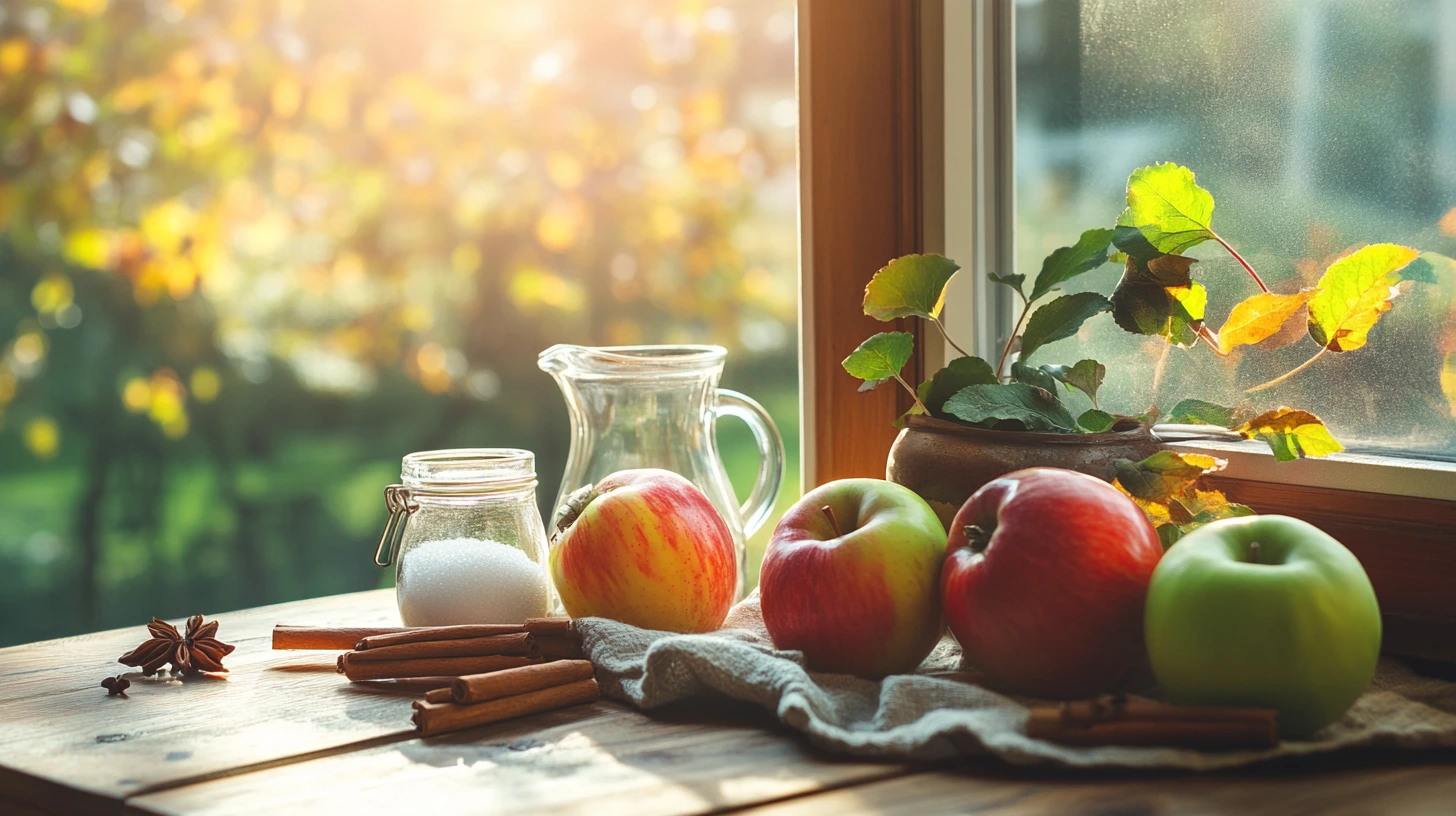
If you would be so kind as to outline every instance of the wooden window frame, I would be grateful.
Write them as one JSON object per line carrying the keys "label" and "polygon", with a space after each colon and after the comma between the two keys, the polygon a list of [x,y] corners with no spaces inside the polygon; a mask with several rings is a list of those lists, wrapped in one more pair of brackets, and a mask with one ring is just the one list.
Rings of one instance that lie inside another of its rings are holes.
{"label": "wooden window frame", "polygon": [[[978,274],[958,276],[947,296],[947,312],[958,309],[980,341],[1006,333],[993,310],[975,311],[993,296],[976,288],[984,270],[1011,257],[1010,224],[995,220],[1010,199],[1008,152],[997,145],[1012,132],[1012,107],[986,80],[1011,69],[1007,49],[1012,0],[799,0],[799,33],[802,428],[804,488],[847,477],[883,477],[895,419],[910,406],[902,389],[883,388],[863,394],[838,365],[863,339],[880,330],[911,331],[918,349],[905,378],[917,383],[946,359],[941,342],[923,332],[923,322],[906,320],[889,327],[863,316],[860,303],[867,276],[891,258],[913,252],[947,252]],[[1280,513],[1306,519],[1336,536],[1360,558],[1376,588],[1384,616],[1386,652],[1456,663],[1456,467],[1405,468],[1398,459],[1341,458],[1333,465],[1271,471],[1253,452],[1220,450],[1234,464],[1212,483],[1262,513]],[[945,228],[956,222],[973,224],[967,231]],[[972,105],[944,105],[970,96]]]}

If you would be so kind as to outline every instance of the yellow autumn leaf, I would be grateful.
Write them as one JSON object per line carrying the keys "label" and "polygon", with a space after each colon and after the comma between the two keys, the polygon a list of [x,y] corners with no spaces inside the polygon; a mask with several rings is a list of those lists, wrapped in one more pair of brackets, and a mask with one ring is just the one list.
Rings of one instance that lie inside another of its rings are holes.
{"label": "yellow autumn leaf", "polygon": [[1237,346],[1257,344],[1278,332],[1285,322],[1317,294],[1318,290],[1310,289],[1291,294],[1281,294],[1266,292],[1254,295],[1236,305],[1218,333],[1220,350],[1226,354]]}
{"label": "yellow autumn leaf", "polygon": [[1456,418],[1456,350],[1446,355],[1440,375],[1440,382],[1443,393],[1447,400],[1451,416]]}
{"label": "yellow autumn leaf", "polygon": [[1115,485],[1136,499],[1161,504],[1189,489],[1203,475],[1221,470],[1227,465],[1227,461],[1213,456],[1164,450],[1138,462],[1119,460],[1114,464],[1116,476]]}
{"label": "yellow autumn leaf", "polygon": [[1317,283],[1318,293],[1309,300],[1309,333],[1316,342],[1334,352],[1352,351],[1365,345],[1369,331],[1384,313],[1391,308],[1391,301],[1400,291],[1394,287],[1403,279],[1398,272],[1420,256],[1419,250],[1393,244],[1377,244],[1365,247],[1332,263]]}
{"label": "yellow autumn leaf", "polygon": [[1253,418],[1235,430],[1247,439],[1262,438],[1270,447],[1278,461],[1288,461],[1300,458],[1324,456],[1342,451],[1343,447],[1332,435],[1319,417],[1309,412],[1285,407],[1280,407]]}

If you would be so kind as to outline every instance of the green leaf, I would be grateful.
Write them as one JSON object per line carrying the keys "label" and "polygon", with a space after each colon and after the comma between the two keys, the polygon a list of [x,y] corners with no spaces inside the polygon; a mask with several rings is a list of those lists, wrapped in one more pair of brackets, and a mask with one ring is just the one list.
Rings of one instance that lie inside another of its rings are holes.
{"label": "green leaf", "polygon": [[1176,404],[1168,416],[1167,422],[1177,424],[1200,424],[1224,427],[1231,426],[1237,413],[1235,409],[1196,399],[1185,399]]}
{"label": "green leaf", "polygon": [[1118,420],[1115,416],[1097,409],[1091,409],[1080,415],[1077,419],[1077,424],[1086,431],[1095,433],[1110,430]]}
{"label": "green leaf", "polygon": [[861,383],[857,390],[858,392],[862,393],[875,390],[890,380],[887,378],[885,379],[871,380],[867,380]]}
{"label": "green leaf", "polygon": [[945,412],[968,423],[988,427],[1007,421],[1017,423],[1028,430],[1071,432],[1076,431],[1076,423],[1063,405],[1051,394],[1042,389],[1022,383],[975,385],[964,388],[947,400],[944,406]]}
{"label": "green leaf", "polygon": [[1170,499],[1183,493],[1195,484],[1202,475],[1224,469],[1228,462],[1212,456],[1163,450],[1137,463],[1123,458],[1115,462],[1116,483],[1131,496],[1146,502],[1165,503]]}
{"label": "green leaf", "polygon": [[[1211,224],[1214,202],[1208,191],[1197,185],[1194,173],[1185,167],[1169,162],[1141,168],[1132,172],[1127,183],[1126,196],[1128,207],[1117,219],[1117,226],[1137,230],[1153,249],[1165,254],[1176,254],[1215,237]],[[1119,242],[1118,247],[1131,255],[1137,250]]]}
{"label": "green leaf", "polygon": [[1014,381],[1025,383],[1044,390],[1054,395],[1057,395],[1056,379],[1046,372],[1040,369],[1032,367],[1017,360],[1011,367],[1011,376]]}
{"label": "green leaf", "polygon": [[1027,360],[1040,346],[1074,335],[1086,319],[1112,308],[1112,304],[1106,297],[1094,292],[1083,292],[1060,297],[1039,308],[1028,320],[1022,336],[1020,359]]}
{"label": "green leaf", "polygon": [[1310,335],[1316,342],[1334,352],[1345,352],[1360,348],[1367,342],[1368,333],[1384,312],[1391,308],[1391,302],[1400,292],[1395,286],[1403,280],[1399,272],[1418,257],[1418,250],[1393,244],[1377,244],[1365,247],[1332,263],[1316,285],[1320,291],[1309,302],[1308,330]]}
{"label": "green leaf", "polygon": [[909,359],[913,350],[913,336],[906,332],[879,333],[867,339],[841,363],[843,367],[850,375],[866,381],[884,380],[896,377]]}
{"label": "green leaf", "polygon": [[892,424],[896,429],[902,429],[906,427],[908,418],[912,416],[923,415],[927,412],[921,408],[921,404],[916,404],[895,420]]}
{"label": "green leaf", "polygon": [[917,389],[920,400],[933,415],[944,418],[943,404],[955,393],[970,385],[986,385],[995,384],[999,381],[989,363],[978,357],[966,356],[955,359],[924,382]]}
{"label": "green leaf", "polygon": [[1109,248],[1114,232],[1110,229],[1091,229],[1083,232],[1075,245],[1054,250],[1045,260],[1033,286],[1030,301],[1036,301],[1048,293],[1059,284],[1107,263]]}
{"label": "green leaf", "polygon": [[988,273],[987,278],[993,282],[1011,287],[1013,289],[1024,298],[1023,288],[1025,279],[1025,275],[1020,274],[1000,275],[993,273]]}
{"label": "green leaf", "polygon": [[1183,537],[1184,533],[1177,524],[1167,523],[1157,527],[1156,532],[1164,551],[1165,551]]}
{"label": "green leaf", "polygon": [[1441,270],[1449,278],[1456,278],[1456,259],[1434,252],[1426,251],[1402,271],[1402,277],[1407,280],[1438,285],[1441,281]]}
{"label": "green leaf", "polygon": [[1235,429],[1247,439],[1262,438],[1270,447],[1278,461],[1289,461],[1300,458],[1324,456],[1344,450],[1343,446],[1333,437],[1321,419],[1307,411],[1281,407],[1257,416]]}
{"label": "green leaf", "polygon": [[943,305],[944,288],[959,268],[955,262],[936,254],[912,254],[895,259],[876,273],[866,287],[863,303],[864,314],[881,321],[887,321],[902,317],[917,316],[928,319],[938,317]]}
{"label": "green leaf", "polygon": [[1164,254],[1158,251],[1138,229],[1132,227],[1118,226],[1114,228],[1114,237],[1113,242],[1119,251],[1108,257],[1110,261],[1114,260],[1125,265],[1129,259],[1145,262]]}
{"label": "green leaf", "polygon": [[1092,359],[1084,359],[1069,367],[1062,365],[1044,365],[1040,368],[1057,380],[1081,391],[1090,398],[1095,408],[1097,404],[1097,393],[1105,377],[1106,371],[1105,366]]}
{"label": "green leaf", "polygon": [[1291,294],[1279,294],[1268,292],[1253,295],[1236,305],[1218,333],[1219,347],[1225,355],[1238,346],[1257,344],[1278,332],[1288,320],[1316,295],[1319,290],[1310,289]]}
{"label": "green leaf", "polygon": [[1197,329],[1201,327],[1206,305],[1207,293],[1203,286],[1191,280],[1190,269],[1194,259],[1178,255],[1161,255],[1147,261],[1129,258],[1122,277],[1111,298],[1113,316],[1118,325],[1128,332],[1152,336],[1160,336],[1177,345],[1188,346],[1197,341]]}

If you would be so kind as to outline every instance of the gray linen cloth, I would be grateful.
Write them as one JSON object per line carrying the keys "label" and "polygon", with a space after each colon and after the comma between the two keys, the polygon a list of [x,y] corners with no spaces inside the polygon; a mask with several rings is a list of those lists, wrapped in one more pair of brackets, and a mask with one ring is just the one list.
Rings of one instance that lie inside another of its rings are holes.
{"label": "gray linen cloth", "polygon": [[961,651],[952,638],[946,637],[913,675],[894,675],[880,682],[804,670],[801,652],[774,649],[764,627],[756,592],[733,609],[721,630],[709,634],[683,635],[642,629],[602,618],[583,618],[577,623],[605,694],[645,710],[702,694],[720,694],[760,705],[823,749],[864,757],[925,760],[990,753],[1016,764],[1046,763],[1082,767],[1153,767],[1210,770],[1248,764],[1284,756],[1321,753],[1359,746],[1427,748],[1456,746],[1456,684],[1418,675],[1396,660],[1382,659],[1371,686],[1340,720],[1306,741],[1287,741],[1269,750],[1203,751],[1167,748],[1071,747],[1029,738],[1023,732],[1029,706],[1037,701],[1003,695],[974,684],[974,673],[961,672]]}

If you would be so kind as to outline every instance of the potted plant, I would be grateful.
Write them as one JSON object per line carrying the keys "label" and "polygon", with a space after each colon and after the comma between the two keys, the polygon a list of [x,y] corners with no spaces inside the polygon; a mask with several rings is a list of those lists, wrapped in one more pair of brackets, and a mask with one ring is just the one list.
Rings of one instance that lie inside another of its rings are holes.
{"label": "potted plant", "polygon": [[[1213,199],[1189,169],[1169,162],[1136,169],[1127,182],[1127,206],[1112,228],[1089,228],[1074,245],[1057,249],[1045,259],[1034,281],[1021,274],[989,274],[990,280],[1010,288],[1022,302],[1022,315],[994,365],[963,350],[949,335],[940,317],[945,287],[960,267],[949,259],[933,254],[903,256],[880,269],[865,288],[864,313],[881,321],[913,316],[928,321],[962,355],[913,389],[900,372],[913,354],[913,335],[903,331],[872,335],[842,363],[867,391],[895,380],[915,398],[888,459],[887,477],[918,492],[946,519],[980,486],[1006,472],[1029,466],[1066,467],[1115,482],[1150,512],[1167,544],[1201,522],[1252,511],[1196,488],[1197,476],[1223,467],[1222,459],[1164,451],[1162,441],[1194,434],[1265,440],[1279,461],[1332,454],[1343,449],[1315,413],[1283,406],[1257,414],[1244,406],[1227,407],[1194,398],[1182,399],[1164,416],[1155,405],[1138,415],[1113,414],[1100,407],[1097,395],[1107,369],[1097,360],[1037,365],[1032,358],[1048,344],[1074,336],[1086,321],[1108,311],[1123,330],[1223,356],[1242,346],[1260,346],[1297,315],[1304,314],[1313,353],[1307,361],[1274,379],[1245,389],[1251,394],[1275,387],[1331,354],[1351,353],[1365,345],[1369,332],[1409,281],[1434,282],[1433,255],[1395,244],[1367,245],[1331,263],[1315,286],[1290,293],[1273,293],[1249,263],[1212,228]],[[1217,332],[1203,322],[1209,291],[1191,276],[1194,260],[1182,252],[1210,239],[1224,248],[1243,268],[1258,291],[1239,302]],[[1122,263],[1124,271],[1113,291],[1058,294],[1060,285],[1109,262]]]}

